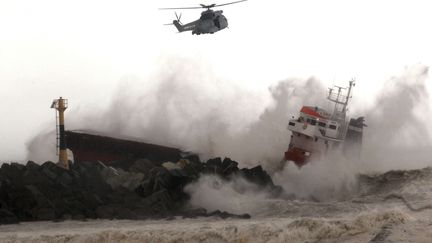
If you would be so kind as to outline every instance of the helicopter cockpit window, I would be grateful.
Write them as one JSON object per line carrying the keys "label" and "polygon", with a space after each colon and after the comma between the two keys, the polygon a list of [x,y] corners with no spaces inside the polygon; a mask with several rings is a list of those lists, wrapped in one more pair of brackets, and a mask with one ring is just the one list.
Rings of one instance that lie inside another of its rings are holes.
{"label": "helicopter cockpit window", "polygon": [[214,21],[215,26],[220,29],[220,23],[219,16],[215,18]]}

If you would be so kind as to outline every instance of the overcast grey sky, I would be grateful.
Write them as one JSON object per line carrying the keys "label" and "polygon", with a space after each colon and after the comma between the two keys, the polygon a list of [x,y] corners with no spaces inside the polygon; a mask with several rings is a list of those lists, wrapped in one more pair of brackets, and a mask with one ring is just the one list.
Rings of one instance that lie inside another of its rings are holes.
{"label": "overcast grey sky", "polygon": [[[173,26],[162,26],[171,22],[174,16],[174,11],[158,11],[158,7],[194,6],[200,3],[213,3],[213,1],[142,1],[83,1],[42,0],[32,1],[0,1],[0,161],[23,160],[26,156],[26,142],[54,122],[54,111],[49,109],[52,99],[62,96],[68,98],[72,109],[97,109],[108,105],[114,92],[130,77],[136,78],[141,86],[157,81],[158,73],[173,69],[183,61],[199,63],[195,67],[202,68],[219,82],[262,95],[270,85],[287,78],[314,76],[328,84],[335,82],[341,84],[354,76],[358,81],[357,94],[367,104],[381,84],[392,76],[403,72],[404,67],[420,63],[429,66],[432,62],[432,9],[430,1],[351,0],[301,1],[279,0],[252,0],[222,8],[229,22],[229,29],[210,35],[192,36],[190,32],[178,34]],[[199,17],[200,10],[183,10],[182,22],[192,21]]]}

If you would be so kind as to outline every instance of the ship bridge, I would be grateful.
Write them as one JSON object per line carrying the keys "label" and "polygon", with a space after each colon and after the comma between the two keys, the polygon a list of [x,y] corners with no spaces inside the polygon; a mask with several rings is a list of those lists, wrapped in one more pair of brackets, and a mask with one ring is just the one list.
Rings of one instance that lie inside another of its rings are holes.
{"label": "ship bridge", "polygon": [[337,121],[330,120],[331,114],[322,108],[309,106],[303,106],[300,111],[300,116],[296,119],[292,119],[289,121],[288,128],[290,130],[304,135],[309,137],[313,137],[324,138],[328,140],[339,140],[337,136],[340,125]]}

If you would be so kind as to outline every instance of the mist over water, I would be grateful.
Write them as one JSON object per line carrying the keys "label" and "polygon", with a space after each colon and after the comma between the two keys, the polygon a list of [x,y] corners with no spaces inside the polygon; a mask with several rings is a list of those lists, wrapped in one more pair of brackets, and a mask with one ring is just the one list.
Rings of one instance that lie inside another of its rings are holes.
{"label": "mist over water", "polygon": [[[326,99],[326,88],[317,78],[282,80],[262,93],[251,90],[244,91],[240,86],[219,79],[211,71],[195,63],[181,63],[173,63],[156,75],[157,81],[147,82],[134,77],[125,78],[115,94],[110,105],[96,114],[70,110],[67,114],[67,129],[77,129],[92,130],[113,136],[130,137],[153,143],[178,147],[182,149],[199,153],[202,160],[213,157],[229,157],[239,162],[241,166],[253,166],[259,164],[272,173],[278,164],[287,148],[291,134],[286,128],[288,120],[293,116],[297,116],[302,105],[315,105],[331,110],[332,106]],[[283,171],[276,172],[273,176],[275,183],[283,186],[286,191],[300,198],[315,198],[319,200],[331,200],[345,197],[355,186],[356,174],[374,171],[385,171],[393,169],[421,168],[432,164],[430,157],[431,141],[429,121],[432,117],[429,95],[427,89],[428,67],[417,65],[408,68],[400,75],[390,78],[379,93],[374,106],[364,109],[352,109],[363,110],[362,114],[348,114],[352,117],[364,116],[368,127],[364,128],[363,154],[360,159],[348,158],[338,155],[314,161],[300,169],[288,162]],[[53,154],[54,133],[45,131],[29,142],[29,159],[42,162],[53,158],[45,155]],[[362,95],[354,90],[353,99],[361,99]]]}
{"label": "mist over water", "polygon": [[[316,78],[284,80],[264,91],[258,91],[241,87],[231,82],[220,80],[208,70],[194,63],[182,64],[176,63],[157,74],[157,82],[150,82],[131,77],[124,79],[113,97],[110,105],[106,108],[101,108],[100,112],[88,113],[71,109],[66,112],[66,128],[70,130],[77,129],[92,130],[113,136],[126,137],[131,137],[154,143],[178,147],[182,149],[199,153],[202,159],[219,156],[224,157],[230,157],[244,165],[280,161],[288,144],[290,134],[286,127],[288,119],[293,115],[297,114],[303,103],[316,104],[323,104],[325,96],[325,88]],[[47,144],[39,147],[31,140],[29,148],[29,159],[41,158],[40,151],[51,152],[45,149]],[[55,139],[51,139],[41,134],[47,142],[53,141],[53,147]]]}
{"label": "mist over water", "polygon": [[243,178],[239,177],[235,177],[228,181],[213,175],[204,175],[199,178],[199,180],[185,187],[185,192],[191,195],[190,205],[193,207],[203,207],[209,211],[221,210],[237,214],[251,213],[254,214],[260,211],[260,206],[262,206],[262,202],[268,199],[270,195],[264,191],[259,189],[256,185],[249,182]]}
{"label": "mist over water", "polygon": [[362,158],[363,164],[363,169],[368,170],[386,171],[392,169],[407,169],[420,168],[432,165],[432,140],[430,123],[432,116],[430,95],[428,92],[429,79],[427,66],[417,65],[408,68],[399,76],[393,77],[386,82],[375,102],[375,106],[370,108],[365,114],[366,122],[369,126],[364,129],[364,138]]}

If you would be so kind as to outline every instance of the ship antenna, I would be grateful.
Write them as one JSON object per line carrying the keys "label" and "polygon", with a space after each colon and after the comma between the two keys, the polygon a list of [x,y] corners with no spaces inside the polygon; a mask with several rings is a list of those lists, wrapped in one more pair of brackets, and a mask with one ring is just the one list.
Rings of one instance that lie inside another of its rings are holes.
{"label": "ship antenna", "polygon": [[[333,88],[329,88],[328,100],[329,100],[335,103],[334,110],[332,117],[337,120],[344,121],[346,117],[347,108],[351,95],[352,87],[355,86],[355,79],[351,79],[349,82],[349,87],[343,87],[334,85]],[[346,97],[342,91],[348,89]]]}

